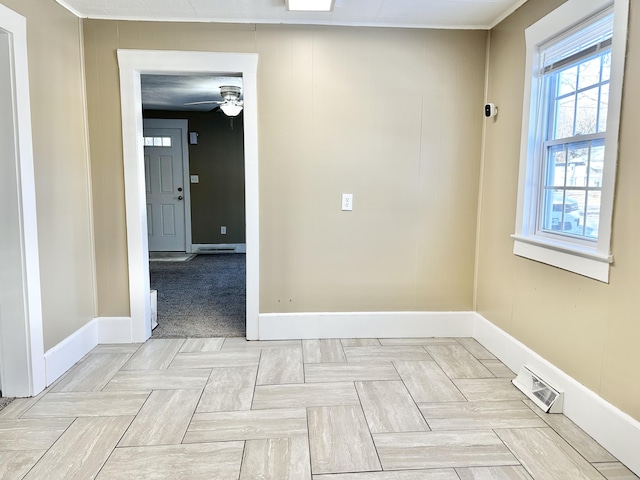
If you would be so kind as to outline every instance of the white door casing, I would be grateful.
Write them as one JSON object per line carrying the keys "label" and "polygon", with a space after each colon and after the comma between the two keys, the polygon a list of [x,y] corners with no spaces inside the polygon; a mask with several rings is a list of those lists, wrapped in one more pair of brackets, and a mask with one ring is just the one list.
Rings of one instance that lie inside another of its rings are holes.
{"label": "white door casing", "polygon": [[146,209],[149,251],[172,251],[191,252],[190,197],[189,183],[188,150],[186,146],[188,124],[186,120],[145,119],[144,124],[144,138],[171,139],[171,146],[144,146],[144,152],[146,195]]}
{"label": "white door casing", "polygon": [[226,53],[140,50],[119,50],[117,50],[120,73],[120,82],[127,236],[131,325],[132,341],[137,342],[144,341],[151,336],[150,290],[148,260],[147,223],[145,212],[146,194],[144,173],[143,130],[140,74],[186,75],[193,73],[203,74],[238,73],[243,77],[245,164],[246,240],[246,335],[249,340],[258,339],[259,288],[259,216],[258,171],[257,74],[258,55],[254,53]]}
{"label": "white door casing", "polygon": [[0,363],[3,395],[24,397],[36,395],[45,388],[45,371],[36,211],[35,186],[34,180],[26,32],[26,19],[0,3],[0,172],[0,260],[2,267],[0,275]]}

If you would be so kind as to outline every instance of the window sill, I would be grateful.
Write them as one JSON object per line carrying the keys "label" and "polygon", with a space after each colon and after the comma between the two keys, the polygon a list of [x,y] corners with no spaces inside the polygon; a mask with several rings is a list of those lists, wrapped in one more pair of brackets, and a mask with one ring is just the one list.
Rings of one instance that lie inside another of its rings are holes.
{"label": "window sill", "polygon": [[613,260],[612,255],[602,255],[585,248],[538,238],[526,237],[514,233],[514,254],[526,258],[556,267],[606,283],[609,281],[609,267]]}

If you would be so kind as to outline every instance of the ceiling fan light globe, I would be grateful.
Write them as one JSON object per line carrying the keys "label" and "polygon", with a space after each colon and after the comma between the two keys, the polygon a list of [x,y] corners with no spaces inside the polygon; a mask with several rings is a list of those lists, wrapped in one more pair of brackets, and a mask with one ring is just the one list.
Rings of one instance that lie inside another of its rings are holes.
{"label": "ceiling fan light globe", "polygon": [[243,108],[243,107],[244,106],[233,103],[225,103],[220,106],[220,108],[224,114],[231,117],[234,117],[239,115]]}

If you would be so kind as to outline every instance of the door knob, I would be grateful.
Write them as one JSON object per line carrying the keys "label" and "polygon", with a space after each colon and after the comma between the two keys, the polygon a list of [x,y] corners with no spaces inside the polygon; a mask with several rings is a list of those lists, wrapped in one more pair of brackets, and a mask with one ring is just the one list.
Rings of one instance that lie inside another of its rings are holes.
{"label": "door knob", "polygon": [[183,196],[179,195],[181,196],[178,196],[178,200],[183,200]]}
{"label": "door knob", "polygon": [[178,187],[178,192],[182,192],[183,190],[183,188],[182,187]]}

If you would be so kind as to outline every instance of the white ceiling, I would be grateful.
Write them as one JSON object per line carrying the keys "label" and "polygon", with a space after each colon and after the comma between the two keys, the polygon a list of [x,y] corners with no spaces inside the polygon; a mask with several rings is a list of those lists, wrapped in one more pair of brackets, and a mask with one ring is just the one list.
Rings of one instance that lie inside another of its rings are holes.
{"label": "white ceiling", "polygon": [[485,29],[492,27],[527,0],[335,0],[334,12],[290,12],[286,10],[285,0],[55,0],[78,16],[84,18],[131,20],[255,23],[312,24],[330,25],[428,28]]}

